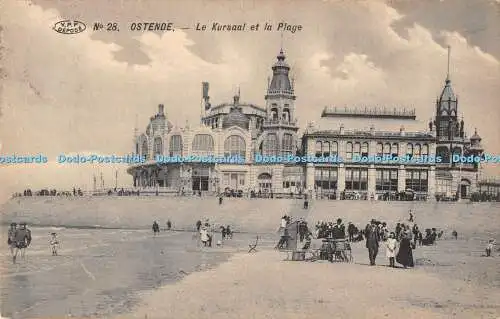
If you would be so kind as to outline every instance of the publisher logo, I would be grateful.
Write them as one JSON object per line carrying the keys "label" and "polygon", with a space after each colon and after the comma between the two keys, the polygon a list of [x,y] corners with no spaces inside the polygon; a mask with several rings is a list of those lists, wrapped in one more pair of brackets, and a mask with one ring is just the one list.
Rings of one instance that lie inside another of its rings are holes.
{"label": "publisher logo", "polygon": [[64,20],[58,22],[54,24],[53,30],[59,33],[64,34],[75,34],[83,32],[86,28],[86,25],[82,22],[75,20]]}

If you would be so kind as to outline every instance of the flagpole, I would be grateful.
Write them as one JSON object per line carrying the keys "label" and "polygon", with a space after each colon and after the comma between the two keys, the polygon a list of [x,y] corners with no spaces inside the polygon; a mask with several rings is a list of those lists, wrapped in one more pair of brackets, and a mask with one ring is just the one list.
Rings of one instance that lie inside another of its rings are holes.
{"label": "flagpole", "polygon": [[202,90],[200,105],[200,124],[203,124],[203,109],[204,93],[204,83],[202,82],[201,90]]}

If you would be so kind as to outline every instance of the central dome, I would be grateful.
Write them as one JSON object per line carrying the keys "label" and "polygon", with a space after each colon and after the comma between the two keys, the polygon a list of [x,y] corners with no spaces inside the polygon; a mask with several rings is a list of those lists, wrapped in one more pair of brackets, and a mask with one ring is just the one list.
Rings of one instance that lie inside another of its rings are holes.
{"label": "central dome", "polygon": [[233,126],[237,126],[242,128],[246,130],[248,130],[249,126],[249,119],[246,115],[242,113],[241,107],[237,106],[233,106],[230,111],[229,114],[224,117],[223,122],[223,128],[228,128]]}
{"label": "central dome", "polygon": [[249,118],[242,112],[242,108],[239,104],[239,99],[240,97],[239,94],[234,96],[233,101],[233,105],[230,110],[229,114],[224,117],[222,126],[224,128],[228,128],[233,126],[237,126],[246,130],[250,129],[249,128]]}

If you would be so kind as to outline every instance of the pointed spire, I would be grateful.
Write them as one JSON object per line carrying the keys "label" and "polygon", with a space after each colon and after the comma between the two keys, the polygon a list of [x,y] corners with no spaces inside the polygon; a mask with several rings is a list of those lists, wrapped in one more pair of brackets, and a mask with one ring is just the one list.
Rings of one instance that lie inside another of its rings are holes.
{"label": "pointed spire", "polygon": [[134,139],[138,137],[138,116],[136,113],[135,117],[134,132]]}
{"label": "pointed spire", "polygon": [[281,34],[280,45],[281,50],[280,48],[280,52],[282,55],[283,51],[283,36],[284,34],[282,30]]}
{"label": "pointed spire", "polygon": [[450,82],[450,68],[451,52],[451,47],[449,44],[447,47],[448,52],[447,65],[447,72],[446,81],[447,83]]}

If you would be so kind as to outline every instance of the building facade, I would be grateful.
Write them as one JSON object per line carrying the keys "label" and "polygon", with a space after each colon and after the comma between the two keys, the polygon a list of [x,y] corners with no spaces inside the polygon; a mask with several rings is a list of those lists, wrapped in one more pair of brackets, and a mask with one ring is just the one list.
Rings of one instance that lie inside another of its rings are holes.
{"label": "building facade", "polygon": [[[202,83],[205,112],[198,126],[174,127],[166,118],[163,105],[159,105],[157,114],[153,115],[144,133],[134,135],[135,153],[146,157],[146,162],[130,166],[128,171],[134,178],[134,187],[164,189],[173,191],[218,193],[229,190],[260,194],[307,194],[335,199],[348,198],[407,198],[418,199],[458,197],[465,198],[477,190],[480,164],[456,163],[453,156],[482,155],[481,139],[477,133],[468,139],[465,133],[463,120],[458,120],[458,102],[448,77],[437,101],[435,118],[426,125],[416,122],[415,110],[363,107],[325,108],[320,118],[326,127],[310,122],[300,135],[296,112],[296,99],[293,82],[290,78],[290,69],[282,49],[272,67],[272,77],[268,84],[263,106],[242,101],[239,91],[230,102],[211,106],[208,82]],[[206,158],[237,158],[239,161],[221,160],[199,160]],[[387,123],[394,129],[382,129]],[[262,157],[277,161],[263,162]],[[168,157],[167,162],[157,160]],[[280,161],[278,157],[289,160]],[[410,130],[413,125],[418,129]]]}

